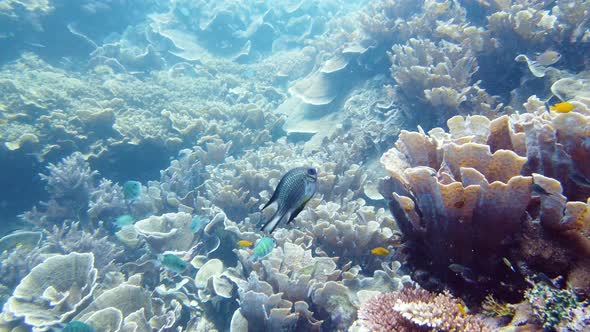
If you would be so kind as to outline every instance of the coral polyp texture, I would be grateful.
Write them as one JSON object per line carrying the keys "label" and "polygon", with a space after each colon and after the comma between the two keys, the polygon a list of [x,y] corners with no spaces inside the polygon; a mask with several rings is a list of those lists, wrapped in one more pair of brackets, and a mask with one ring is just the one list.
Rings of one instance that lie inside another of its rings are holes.
{"label": "coral polyp texture", "polygon": [[[523,277],[533,272],[544,273],[553,277],[559,275],[567,277],[570,285],[577,288],[589,287],[587,276],[590,259],[588,226],[589,202],[576,200],[589,197],[590,189],[583,181],[588,177],[587,163],[581,161],[590,151],[583,141],[587,136],[590,117],[587,106],[580,106],[580,112],[548,114],[541,105],[532,113],[500,117],[491,121],[482,116],[454,117],[448,120],[449,133],[437,127],[428,133],[402,131],[396,146],[382,156],[381,161],[389,174],[389,178],[381,182],[381,192],[389,201],[389,206],[405,238],[414,279],[427,288],[439,290],[448,285],[456,292],[480,302],[488,292],[506,300],[518,300],[527,286]],[[533,108],[536,100],[532,97],[527,107]]]}
{"label": "coral polyp texture", "polygon": [[398,292],[384,293],[373,297],[361,305],[358,314],[358,319],[349,331],[406,331],[410,332],[433,331],[492,331],[492,327],[486,324],[481,316],[466,313],[466,307],[461,300],[453,297],[448,293],[435,294],[422,289],[407,288]]}

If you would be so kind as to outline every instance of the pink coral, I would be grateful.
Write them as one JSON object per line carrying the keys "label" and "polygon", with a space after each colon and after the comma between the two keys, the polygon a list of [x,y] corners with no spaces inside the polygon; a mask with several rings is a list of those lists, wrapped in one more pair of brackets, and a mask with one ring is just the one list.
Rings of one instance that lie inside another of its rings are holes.
{"label": "pink coral", "polygon": [[462,302],[458,299],[453,297],[447,292],[439,294],[432,293],[422,289],[411,289],[407,288],[400,291],[377,295],[363,304],[359,311],[357,324],[363,328],[372,331],[396,331],[411,332],[434,331],[491,331],[491,328],[484,323],[479,316],[466,314]]}
{"label": "pink coral", "polygon": [[359,323],[364,327],[371,331],[405,331],[409,332],[428,331],[427,327],[420,327],[407,320],[399,313],[393,310],[397,300],[406,301],[413,299],[418,299],[426,301],[432,298],[432,294],[426,290],[420,289],[403,289],[401,291],[381,294],[374,297],[363,304],[358,312]]}

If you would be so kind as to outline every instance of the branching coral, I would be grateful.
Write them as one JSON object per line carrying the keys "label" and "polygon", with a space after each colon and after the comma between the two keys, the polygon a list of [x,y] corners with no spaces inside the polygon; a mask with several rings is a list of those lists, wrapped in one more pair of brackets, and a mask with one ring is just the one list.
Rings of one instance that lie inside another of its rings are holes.
{"label": "branching coral", "polygon": [[[394,291],[414,282],[404,273],[409,270],[423,287],[440,291],[447,288],[474,304],[491,292],[501,301],[524,297],[525,275],[540,270],[552,277],[562,273],[573,288],[588,288],[589,219],[588,110],[579,95],[570,114],[547,113],[538,99],[526,105],[534,113],[490,119],[478,116],[448,120],[449,133],[439,129],[420,133],[398,132],[412,120],[440,121],[455,113],[486,113],[496,108],[497,102],[477,80],[488,78],[477,70],[488,57],[512,48],[512,39],[536,44],[535,52],[562,43],[566,35],[585,41],[588,20],[568,5],[580,0],[545,3],[531,0],[494,2],[474,20],[468,0],[377,1],[326,24],[321,17],[340,16],[346,6],[330,12],[334,2],[249,3],[241,0],[226,3],[174,1],[168,13],[150,15],[147,23],[128,28],[117,42],[95,46],[85,74],[56,70],[30,54],[1,68],[0,75],[0,125],[5,153],[31,152],[54,162],[54,155],[79,150],[44,175],[53,201],[26,214],[28,220],[53,231],[40,248],[12,247],[2,256],[1,281],[10,287],[48,254],[78,252],[95,257],[96,291],[70,315],[100,330],[129,331],[218,329],[223,330],[345,330],[357,317],[357,308],[377,292]],[[424,295],[426,291],[408,291],[388,304],[385,294],[366,303],[379,308],[360,310],[363,324],[379,315],[381,323],[418,330],[487,330],[476,318],[463,312],[463,304],[446,293]],[[262,236],[257,225],[274,212],[272,207],[260,213],[283,174],[292,167],[307,164],[318,168],[318,193],[292,223],[272,233],[277,245],[267,257],[253,263],[243,240],[255,243]],[[127,175],[111,165],[126,164],[128,159],[118,157],[130,151],[144,152],[149,145],[164,165],[166,156],[181,152],[155,181],[147,181],[132,168]],[[120,179],[142,177],[139,198],[125,201],[120,184],[96,176],[85,160]],[[178,274],[154,267],[154,254],[172,251],[191,266]],[[112,220],[126,214],[139,221],[116,233],[128,250],[111,243]],[[390,175],[381,188],[406,242],[398,249],[399,231],[374,187],[377,177]],[[377,159],[399,134],[397,149],[385,153],[381,170]],[[306,44],[305,49],[266,57],[268,50],[279,51]],[[300,99],[298,112],[285,112],[292,107],[287,90]],[[395,79],[402,94],[382,90]],[[67,26],[73,35],[95,45],[71,24]],[[386,247],[392,255],[372,255],[373,247]],[[327,28],[329,32],[314,40],[303,40]],[[264,55],[264,64],[242,65]],[[58,300],[52,289],[39,296]],[[209,55],[209,50],[229,57],[223,60]],[[491,16],[486,31],[485,14],[501,12]],[[558,85],[571,85],[581,74]],[[396,258],[407,254],[404,266]],[[516,81],[514,75],[496,79]],[[385,50],[392,50],[390,64]],[[564,55],[581,53],[575,48]]]}
{"label": "branching coral", "polygon": [[508,3],[495,12],[488,16],[488,29],[500,39],[506,40],[514,47],[521,41],[520,47],[530,46],[537,47],[546,47],[560,43],[567,43],[572,44],[587,41],[588,20],[584,18],[584,14],[590,9],[587,2],[575,0],[558,1],[549,9],[543,1],[524,1]]}
{"label": "branching coral", "polygon": [[88,208],[90,196],[95,187],[95,176],[99,173],[91,170],[83,155],[79,151],[65,158],[59,164],[51,164],[48,166],[49,174],[40,174],[41,178],[47,182],[47,189],[51,196],[50,202],[42,203],[44,206],[44,211],[38,211],[36,207],[31,211],[23,214],[22,218],[27,221],[38,226],[45,226],[61,222],[68,219],[78,220],[82,219],[86,222],[86,212]]}
{"label": "branching coral", "polygon": [[98,268],[101,273],[107,272],[107,268],[111,266],[117,258],[123,254],[123,248],[112,242],[108,237],[104,229],[99,227],[90,232],[81,228],[79,223],[75,222],[73,223],[65,223],[60,227],[54,225],[52,231],[48,234],[47,239],[43,244],[45,252],[65,254],[73,252],[84,253],[93,253],[95,258],[94,261],[94,266]]}
{"label": "branching coral", "polygon": [[95,190],[90,193],[88,208],[88,218],[93,221],[102,221],[108,224],[114,221],[119,216],[124,214],[127,210],[127,206],[124,199],[123,190],[121,186],[112,182],[112,181],[102,178]]}
{"label": "branching coral", "polygon": [[552,15],[547,11],[543,10],[541,2],[535,1],[536,3],[532,4],[518,3],[508,6],[504,10],[496,12],[488,17],[488,29],[503,39],[508,39],[511,35],[522,42],[536,44],[545,44],[545,45],[559,34],[559,31],[555,25],[556,17]]}
{"label": "branching coral", "polygon": [[406,331],[410,332],[429,331],[493,331],[490,327],[486,325],[480,317],[465,313],[464,304],[458,299],[453,297],[448,293],[435,294],[421,289],[406,288],[397,292],[380,294],[362,304],[358,314],[359,318],[352,327],[350,331],[361,331],[365,330],[378,331]]}
{"label": "branching coral", "polygon": [[70,200],[85,202],[88,200],[89,192],[95,187],[94,178],[98,173],[92,170],[81,153],[76,152],[65,158],[58,165],[50,164],[47,168],[50,174],[40,174],[41,178],[47,182],[47,191],[57,200],[71,201]]}
{"label": "branching coral", "polygon": [[39,247],[17,246],[11,250],[3,252],[0,256],[0,276],[1,274],[0,283],[5,286],[12,288],[16,287],[21,280],[36,266],[42,262],[46,258],[43,254]]}

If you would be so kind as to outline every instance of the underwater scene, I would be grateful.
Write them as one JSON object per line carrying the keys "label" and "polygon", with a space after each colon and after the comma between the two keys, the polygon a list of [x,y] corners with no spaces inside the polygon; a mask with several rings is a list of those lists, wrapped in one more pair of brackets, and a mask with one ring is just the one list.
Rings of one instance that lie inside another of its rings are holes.
{"label": "underwater scene", "polygon": [[304,331],[386,332],[590,331],[590,0],[0,0],[0,332]]}

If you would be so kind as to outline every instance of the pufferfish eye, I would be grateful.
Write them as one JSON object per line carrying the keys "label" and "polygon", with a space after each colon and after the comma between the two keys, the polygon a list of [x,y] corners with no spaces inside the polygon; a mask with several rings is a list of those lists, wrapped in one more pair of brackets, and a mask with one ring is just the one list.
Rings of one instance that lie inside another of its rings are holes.
{"label": "pufferfish eye", "polygon": [[309,168],[307,171],[308,175],[316,176],[315,175],[317,174],[315,168]]}

